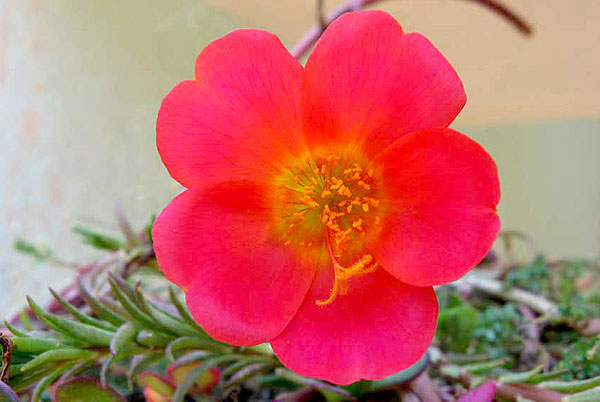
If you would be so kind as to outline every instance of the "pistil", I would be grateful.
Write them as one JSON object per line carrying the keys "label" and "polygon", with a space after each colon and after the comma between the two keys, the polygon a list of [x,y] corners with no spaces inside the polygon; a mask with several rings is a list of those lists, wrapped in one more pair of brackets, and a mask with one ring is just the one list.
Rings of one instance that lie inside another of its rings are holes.
{"label": "pistil", "polygon": [[347,294],[349,286],[348,280],[353,277],[359,277],[375,271],[378,266],[370,254],[365,254],[353,264],[351,266],[347,267],[339,263],[332,249],[328,231],[326,231],[326,240],[328,253],[331,260],[334,271],[334,282],[328,299],[314,301],[319,306],[324,306],[332,303],[336,298],[338,294],[343,295]]}

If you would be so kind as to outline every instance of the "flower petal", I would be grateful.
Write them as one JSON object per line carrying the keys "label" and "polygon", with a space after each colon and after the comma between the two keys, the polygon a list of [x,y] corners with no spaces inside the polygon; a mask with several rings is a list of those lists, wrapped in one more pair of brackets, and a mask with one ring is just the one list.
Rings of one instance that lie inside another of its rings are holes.
{"label": "flower petal", "polygon": [[389,146],[378,161],[382,164],[384,187],[391,200],[390,210],[382,224],[383,229],[379,236],[370,239],[368,246],[375,259],[399,280],[418,286],[436,285],[458,279],[483,259],[493,242],[500,228],[500,222],[495,209],[501,197],[496,165],[483,148],[471,139],[451,129],[433,129],[407,135]]}
{"label": "flower petal", "polygon": [[389,14],[381,11],[363,11],[344,14],[332,23],[319,41],[306,64],[303,102],[306,136],[308,143],[314,146],[329,140],[336,141],[355,141],[365,145],[367,151],[376,154],[388,144],[405,134],[426,128],[447,127],[454,119],[466,102],[466,96],[461,82],[450,64],[426,38],[418,34],[403,34],[401,27]]}
{"label": "flower petal", "polygon": [[259,30],[239,30],[213,42],[202,51],[196,62],[196,80],[185,81],[176,86],[163,101],[157,120],[157,146],[163,162],[173,177],[186,187],[226,180],[261,179],[284,158],[297,151],[301,143],[301,120],[299,110],[302,74],[302,67],[289,53],[276,36]]}
{"label": "flower petal", "polygon": [[228,183],[218,185],[203,191],[196,188],[188,190],[178,196],[164,209],[155,222],[152,233],[158,263],[167,278],[182,287],[186,292],[187,303],[194,318],[213,337],[224,342],[240,345],[252,345],[267,341],[279,334],[296,312],[307,292],[314,275],[314,266],[271,238],[268,208],[264,207],[264,189],[248,183]]}
{"label": "flower petal", "polygon": [[295,317],[281,334],[271,342],[274,352],[285,366],[302,375],[326,380],[338,384],[348,384],[361,379],[378,379],[395,373],[412,365],[424,354],[434,335],[438,308],[435,294],[432,287],[416,287],[402,283],[380,268],[372,273],[352,280],[347,294],[338,296],[330,305],[317,306],[314,301],[327,299],[333,282],[332,268],[318,270],[310,291]]}

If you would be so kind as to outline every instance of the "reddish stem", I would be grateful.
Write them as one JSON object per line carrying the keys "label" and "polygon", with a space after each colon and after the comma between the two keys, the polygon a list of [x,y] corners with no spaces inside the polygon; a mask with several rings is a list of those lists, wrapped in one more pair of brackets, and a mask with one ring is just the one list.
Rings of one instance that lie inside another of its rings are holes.
{"label": "reddish stem", "polygon": [[[319,23],[308,30],[292,48],[291,52],[294,57],[299,58],[305,54],[319,38],[325,30],[326,26],[343,14],[352,11],[357,11],[372,3],[376,3],[383,0],[350,0],[337,8],[322,19]],[[324,22],[325,26],[321,23]],[[319,3],[320,6],[323,3]]]}
{"label": "reddish stem", "polygon": [[[350,0],[335,9],[325,17],[319,12],[319,19],[318,24],[310,28],[293,47],[291,51],[292,55],[298,59],[305,55],[317,41],[325,30],[326,26],[346,12],[357,11],[362,9],[369,5],[384,1],[382,0]],[[531,26],[522,18],[505,6],[496,0],[466,0],[477,3],[489,9],[504,18],[522,33],[529,36],[532,32]],[[319,0],[318,7],[320,8],[323,2]]]}
{"label": "reddish stem", "polygon": [[489,9],[505,19],[510,23],[524,35],[531,35],[533,31],[531,26],[522,18],[518,15],[512,11],[506,6],[496,0],[469,0],[479,4]]}

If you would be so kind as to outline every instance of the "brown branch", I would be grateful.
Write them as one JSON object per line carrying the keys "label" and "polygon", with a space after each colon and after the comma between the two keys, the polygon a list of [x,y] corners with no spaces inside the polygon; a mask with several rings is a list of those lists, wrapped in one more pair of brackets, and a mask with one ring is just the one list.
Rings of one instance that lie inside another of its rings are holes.
{"label": "brown branch", "polygon": [[9,378],[9,374],[12,356],[13,348],[13,343],[11,339],[7,336],[1,333],[0,334],[0,345],[2,348],[2,359],[1,357],[2,368],[0,371],[0,382],[8,383]]}
{"label": "brown branch", "polygon": [[534,311],[544,316],[555,316],[558,312],[558,306],[550,300],[544,297],[522,289],[517,288],[505,289],[502,282],[492,279],[484,278],[474,274],[470,274],[460,280],[474,287],[473,288],[483,292],[506,300],[524,304]]}

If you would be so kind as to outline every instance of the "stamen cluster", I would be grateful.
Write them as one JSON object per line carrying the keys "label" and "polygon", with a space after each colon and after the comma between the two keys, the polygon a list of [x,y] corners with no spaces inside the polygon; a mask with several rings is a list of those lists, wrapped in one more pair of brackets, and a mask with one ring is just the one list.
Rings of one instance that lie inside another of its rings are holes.
{"label": "stamen cluster", "polygon": [[335,278],[330,297],[324,301],[316,301],[320,305],[330,304],[338,293],[345,294],[348,288],[348,281],[351,277],[360,276],[373,271],[376,267],[371,255],[362,253],[363,247],[363,240],[368,231],[380,225],[380,217],[378,212],[380,202],[376,195],[376,186],[372,169],[364,167],[348,158],[343,158],[333,153],[322,157],[309,159],[299,168],[290,168],[292,184],[286,186],[292,199],[287,198],[287,204],[293,211],[285,215],[287,227],[285,245],[312,246],[314,240],[305,242],[306,236],[302,236],[306,227],[319,226],[321,235],[325,237],[328,252],[332,262]]}
{"label": "stamen cluster", "polygon": [[379,217],[369,211],[374,208],[379,208],[379,201],[371,196],[374,187],[372,170],[366,171],[357,162],[351,163],[342,160],[338,155],[329,155],[324,158],[318,159],[313,166],[298,172],[293,177],[295,183],[302,188],[301,203],[309,207],[293,214],[295,221],[290,224],[291,228],[299,222],[304,220],[311,209],[317,210],[319,218],[327,230],[336,258],[347,252],[350,246],[356,246],[357,237],[364,237],[366,224],[370,221],[369,216],[374,215],[374,223],[379,224]]}

